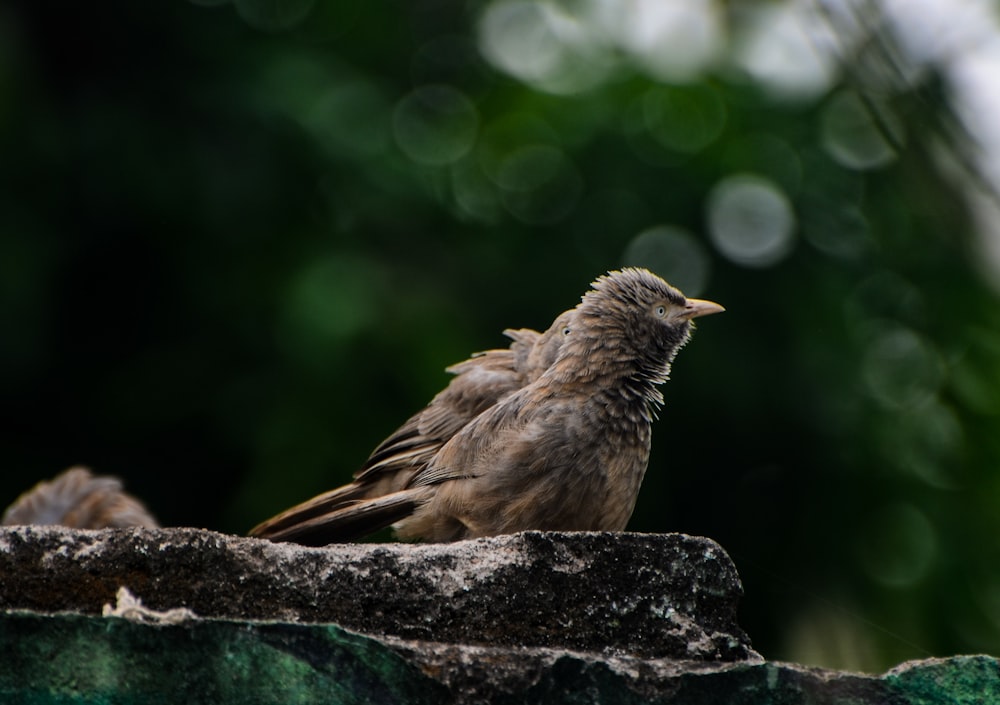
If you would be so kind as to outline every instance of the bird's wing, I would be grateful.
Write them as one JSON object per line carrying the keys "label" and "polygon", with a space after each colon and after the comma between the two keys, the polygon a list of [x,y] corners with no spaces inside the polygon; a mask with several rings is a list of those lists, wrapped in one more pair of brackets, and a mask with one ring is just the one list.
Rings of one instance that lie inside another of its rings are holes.
{"label": "bird's wing", "polygon": [[398,472],[409,473],[424,466],[449,439],[457,433],[470,421],[523,384],[522,375],[514,366],[514,352],[508,349],[487,351],[448,368],[455,376],[447,387],[432,399],[429,405],[413,416],[376,448],[355,476],[357,482],[372,482]]}
{"label": "bird's wing", "polygon": [[555,360],[575,311],[571,310],[561,313],[543,334],[528,328],[504,330],[504,334],[513,341],[508,349],[487,350],[446,369],[455,376],[449,385],[423,409],[412,417],[391,436],[380,444],[355,476],[359,481],[372,480],[402,470],[410,474],[418,472],[428,464],[441,448],[470,422],[505,398],[538,378]]}
{"label": "bird's wing", "polygon": [[440,462],[434,463],[439,451],[468,425],[494,408],[508,397],[537,380],[555,360],[573,320],[574,310],[569,310],[559,315],[545,332],[540,333],[531,329],[509,329],[503,332],[514,341],[507,350],[489,350],[447,369],[457,376],[434,400],[377,449],[362,470],[362,475],[373,471],[384,472],[383,468],[406,467],[409,475],[407,485],[433,484],[463,476],[461,471],[446,470]]}
{"label": "bird's wing", "polygon": [[552,399],[543,383],[533,383],[486,411],[452,438],[427,466],[414,475],[411,486],[435,491],[427,507],[401,522],[398,533],[405,538],[428,537],[438,540],[499,534],[525,529],[595,530],[602,528],[603,513],[593,498],[604,498],[607,484],[606,467],[586,459],[585,445],[596,441],[579,409],[578,399]]}
{"label": "bird's wing", "polygon": [[430,461],[412,475],[408,486],[431,486],[452,480],[469,479],[489,471],[494,464],[494,460],[510,450],[509,444],[517,439],[527,436],[526,427],[530,420],[530,412],[525,415],[525,407],[533,402],[532,390],[537,386],[532,384],[514,392],[476,417],[445,443]]}
{"label": "bird's wing", "polygon": [[451,383],[427,408],[420,418],[419,430],[422,435],[446,440],[454,435],[470,421],[512,392],[525,384],[524,373],[515,365],[515,354],[511,350],[486,351],[481,355],[449,368],[456,376]]}

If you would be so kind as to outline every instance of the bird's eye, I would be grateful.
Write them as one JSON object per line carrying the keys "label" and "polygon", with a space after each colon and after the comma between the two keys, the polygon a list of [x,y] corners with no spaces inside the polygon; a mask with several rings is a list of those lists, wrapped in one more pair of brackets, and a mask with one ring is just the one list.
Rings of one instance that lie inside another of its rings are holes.
{"label": "bird's eye", "polygon": [[562,334],[565,336],[567,336],[569,335],[571,331],[570,327],[566,327],[562,330]]}
{"label": "bird's eye", "polygon": [[657,318],[663,318],[666,316],[667,310],[664,305],[659,305],[654,308],[654,313]]}

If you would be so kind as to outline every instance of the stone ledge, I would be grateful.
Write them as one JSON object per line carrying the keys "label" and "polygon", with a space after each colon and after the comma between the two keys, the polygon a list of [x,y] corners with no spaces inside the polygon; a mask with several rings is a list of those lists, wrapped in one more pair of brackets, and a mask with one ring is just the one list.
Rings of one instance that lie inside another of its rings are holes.
{"label": "stone ledge", "polygon": [[594,703],[687,705],[967,705],[1000,702],[1000,662],[986,655],[908,662],[879,677],[762,661],[734,621],[741,585],[729,557],[711,540],[679,535],[545,534],[536,532],[444,545],[343,545],[315,550],[191,529],[78,531],[54,527],[0,528],[0,702],[30,702],[38,705],[100,702],[143,703],[210,702],[247,704],[283,702],[364,703]]}
{"label": "stone ledge", "polygon": [[103,702],[158,704],[197,702],[249,705],[278,702],[435,704],[494,703],[513,705],[592,703],[687,705],[978,705],[1000,702],[1000,661],[983,655],[909,662],[881,676],[844,673],[780,663],[697,661],[606,656],[557,649],[481,647],[380,639],[353,634],[334,625],[245,622],[199,618],[165,626],[137,623],[116,617],[0,612],[0,647],[5,655],[0,668],[0,702],[30,702],[38,705]]}
{"label": "stone ledge", "polygon": [[479,646],[544,647],[649,658],[736,661],[759,658],[736,623],[736,608],[742,589],[736,570],[725,551],[708,539],[679,535],[532,532],[449,544],[341,544],[319,550],[193,529],[133,529],[82,531],[56,527],[13,527],[0,530],[0,609],[99,614],[104,604],[114,603],[118,587],[127,587],[148,608],[161,611],[185,607],[201,618],[331,623],[372,636]]}

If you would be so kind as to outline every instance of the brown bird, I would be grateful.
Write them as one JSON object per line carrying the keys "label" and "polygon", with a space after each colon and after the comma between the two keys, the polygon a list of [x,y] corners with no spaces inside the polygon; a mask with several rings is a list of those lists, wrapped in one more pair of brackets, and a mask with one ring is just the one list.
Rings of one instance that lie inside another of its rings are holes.
{"label": "brown bird", "polygon": [[[693,318],[723,311],[717,303],[688,298],[647,270],[629,268],[600,277],[576,308],[561,315],[545,333],[509,331],[514,341],[509,350],[491,351],[450,368],[459,375],[426,407],[377,448],[351,484],[305,502],[252,529],[251,535],[312,545],[348,540],[393,524],[400,538],[447,541],[527,530],[623,530],[630,518],[649,457],[652,420],[663,399],[658,386],[667,380],[673,358],[690,337]],[[496,386],[486,382],[495,374]]]}
{"label": "brown bird", "polygon": [[61,525],[75,528],[88,529],[139,527],[156,528],[158,523],[141,502],[124,491],[118,478],[104,476],[94,477],[87,468],[78,466],[65,471],[52,480],[39,483],[19,497],[6,511],[0,525]]}

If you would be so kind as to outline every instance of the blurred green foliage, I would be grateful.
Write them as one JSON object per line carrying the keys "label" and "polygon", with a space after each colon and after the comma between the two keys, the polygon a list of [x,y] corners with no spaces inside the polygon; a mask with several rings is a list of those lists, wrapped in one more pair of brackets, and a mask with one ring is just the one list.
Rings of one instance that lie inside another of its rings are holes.
{"label": "blurred green foliage", "polygon": [[[16,0],[0,9],[0,388],[4,405],[0,497],[9,498],[75,462],[121,478],[168,525],[195,525],[235,532],[348,478],[376,444],[447,382],[443,368],[479,349],[502,346],[504,327],[545,327],[602,272],[626,264],[648,265],[692,294],[720,301],[728,312],[706,320],[675,365],[632,529],[707,534],[732,552],[746,583],[742,622],[766,656],[873,670],[921,655],[1000,650],[1000,310],[984,270],[963,158],[968,146],[953,126],[952,93],[932,62],[904,80],[882,75],[891,62],[858,49],[834,18],[824,18],[843,41],[836,61],[810,68],[787,57],[785,84],[772,84],[738,56],[772,40],[764,20],[780,3],[691,3],[711,10],[682,20],[680,33],[649,37],[657,23],[629,27],[606,2],[381,3],[263,0],[74,4]],[[886,52],[895,47],[877,22],[851,27]]]}

